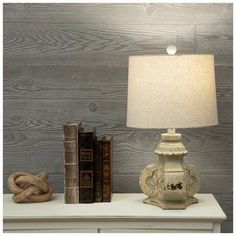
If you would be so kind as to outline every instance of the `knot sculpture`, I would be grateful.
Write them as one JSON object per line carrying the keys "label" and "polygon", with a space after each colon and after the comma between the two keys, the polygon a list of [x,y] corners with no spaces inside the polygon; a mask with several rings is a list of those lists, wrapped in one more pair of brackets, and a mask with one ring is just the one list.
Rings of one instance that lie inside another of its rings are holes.
{"label": "knot sculpture", "polygon": [[13,196],[13,201],[17,203],[36,202],[44,202],[50,200],[51,197],[53,192],[51,187],[47,180],[48,178],[48,173],[44,172],[42,172],[36,175],[33,175],[29,173],[23,172],[15,172],[10,175],[8,179],[8,186],[10,190],[14,195]]}

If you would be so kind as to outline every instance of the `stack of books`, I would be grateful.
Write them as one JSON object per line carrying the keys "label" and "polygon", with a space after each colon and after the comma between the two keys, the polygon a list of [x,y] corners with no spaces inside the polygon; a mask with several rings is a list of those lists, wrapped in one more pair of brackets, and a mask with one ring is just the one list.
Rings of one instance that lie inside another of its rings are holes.
{"label": "stack of books", "polygon": [[107,202],[111,202],[112,192],[112,166],[111,168],[112,160],[112,136],[97,136],[95,130],[88,127],[83,127],[82,122],[71,122],[66,124],[63,126],[64,132],[64,170],[65,174],[64,183],[64,195],[65,203],[71,204],[80,203]]}

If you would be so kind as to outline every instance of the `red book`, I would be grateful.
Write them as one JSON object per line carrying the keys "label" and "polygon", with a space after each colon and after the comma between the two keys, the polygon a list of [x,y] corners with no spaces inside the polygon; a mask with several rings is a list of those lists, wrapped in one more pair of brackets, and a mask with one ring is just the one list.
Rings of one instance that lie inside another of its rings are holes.
{"label": "red book", "polygon": [[107,136],[103,137],[103,202],[109,202],[111,201],[112,193],[112,137],[110,136]]}

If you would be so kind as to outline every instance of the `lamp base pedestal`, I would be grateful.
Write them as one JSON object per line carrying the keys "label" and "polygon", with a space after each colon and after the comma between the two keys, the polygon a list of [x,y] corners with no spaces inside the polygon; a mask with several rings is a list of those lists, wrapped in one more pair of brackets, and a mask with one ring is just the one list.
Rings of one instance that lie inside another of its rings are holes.
{"label": "lamp base pedestal", "polygon": [[197,170],[193,166],[185,164],[183,161],[183,157],[188,153],[185,147],[181,142],[181,134],[175,133],[166,133],[161,135],[161,142],[155,152],[159,157],[159,162],[147,166],[141,173],[139,183],[142,190],[148,197],[144,201],[144,203],[150,204],[158,206],[163,209],[185,209],[187,206],[198,202],[198,200],[192,196],[199,190],[199,185],[200,179]]}
{"label": "lamp base pedestal", "polygon": [[163,209],[173,210],[180,209],[184,209],[189,205],[193,204],[198,203],[198,199],[194,197],[190,197],[183,201],[167,201],[161,200],[157,197],[149,197],[143,200],[145,201],[142,202],[149,204],[157,206]]}

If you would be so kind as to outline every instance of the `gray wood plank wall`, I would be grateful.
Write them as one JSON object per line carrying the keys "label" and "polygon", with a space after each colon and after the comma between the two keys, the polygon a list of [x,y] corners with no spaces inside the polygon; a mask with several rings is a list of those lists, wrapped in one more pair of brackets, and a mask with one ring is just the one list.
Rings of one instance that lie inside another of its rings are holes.
{"label": "gray wood plank wall", "polygon": [[169,44],[177,45],[179,53],[215,53],[218,112],[220,124],[215,127],[182,130],[184,142],[189,151],[186,161],[194,164],[199,168],[201,175],[201,193],[213,193],[226,213],[228,218],[223,225],[223,232],[232,232],[233,213],[232,184],[233,163],[232,158],[233,147],[232,138],[233,117],[232,113],[233,81],[233,9],[232,4],[93,4],[27,4],[4,4],[4,95],[4,192],[9,192],[6,185],[7,176],[14,171],[28,171],[34,173],[44,170],[49,172],[55,192],[63,192],[63,151],[62,128],[63,123],[75,119],[96,127],[99,134],[110,134],[114,136],[113,172],[114,192],[139,192],[138,177],[141,170],[156,158],[153,152],[163,130],[152,130],[132,129],[126,127],[127,69],[129,55],[152,53],[165,53],[165,47]]}

